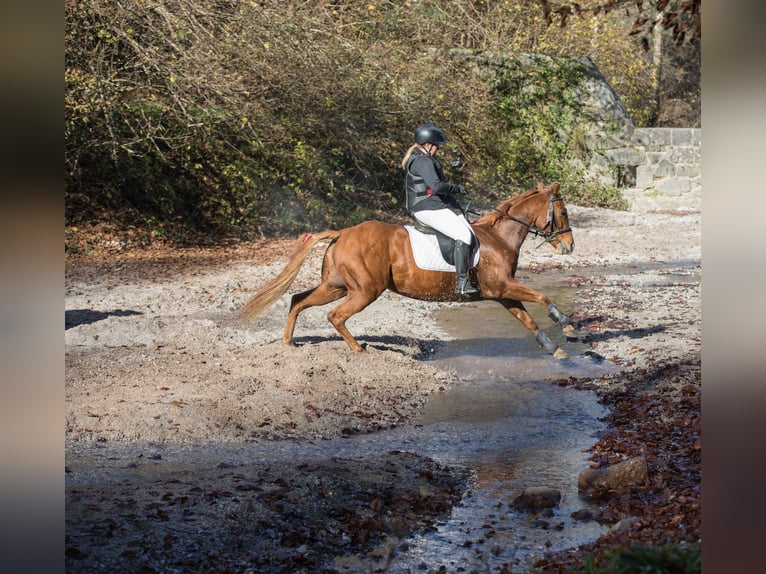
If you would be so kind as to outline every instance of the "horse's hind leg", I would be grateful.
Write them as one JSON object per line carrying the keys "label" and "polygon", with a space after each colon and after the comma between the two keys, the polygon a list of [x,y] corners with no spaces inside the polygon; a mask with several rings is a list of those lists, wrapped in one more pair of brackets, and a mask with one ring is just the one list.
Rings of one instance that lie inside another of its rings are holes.
{"label": "horse's hind leg", "polygon": [[288,316],[283,336],[283,343],[293,345],[293,335],[298,315],[304,310],[310,307],[323,305],[341,298],[346,295],[347,291],[346,287],[333,287],[325,282],[310,290],[294,295],[291,300],[290,310]]}
{"label": "horse's hind leg", "polygon": [[526,310],[522,302],[514,300],[506,300],[499,301],[521,324],[534,334],[537,342],[546,350],[552,353],[555,359],[559,359],[568,358],[567,353],[557,345],[542,331],[534,320]]}
{"label": "horse's hind leg", "polygon": [[347,328],[345,324],[348,319],[353,315],[361,311],[377,298],[383,292],[371,293],[366,293],[358,291],[350,291],[347,298],[340,304],[328,313],[328,319],[333,325],[352,351],[359,352],[364,351],[363,347],[359,344]]}

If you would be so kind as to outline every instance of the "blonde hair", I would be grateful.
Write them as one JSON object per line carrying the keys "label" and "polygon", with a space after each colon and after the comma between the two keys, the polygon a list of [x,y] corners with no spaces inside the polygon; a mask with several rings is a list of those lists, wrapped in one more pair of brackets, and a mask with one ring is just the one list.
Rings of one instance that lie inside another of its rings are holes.
{"label": "blonde hair", "polygon": [[402,169],[406,170],[407,168],[407,164],[411,156],[416,148],[420,147],[420,145],[416,143],[415,143],[408,149],[402,161]]}

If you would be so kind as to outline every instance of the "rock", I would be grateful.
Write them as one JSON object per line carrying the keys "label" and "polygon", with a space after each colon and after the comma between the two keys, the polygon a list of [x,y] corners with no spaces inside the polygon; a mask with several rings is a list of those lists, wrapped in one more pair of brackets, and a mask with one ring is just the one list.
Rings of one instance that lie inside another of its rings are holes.
{"label": "rock", "polygon": [[594,516],[592,511],[587,509],[581,509],[576,511],[571,514],[572,518],[579,521],[594,521]]}
{"label": "rock", "polygon": [[610,532],[614,532],[621,533],[626,531],[630,529],[631,527],[638,519],[637,517],[626,517],[628,518],[621,519],[610,528]]}
{"label": "rock", "polygon": [[513,500],[512,506],[518,510],[527,511],[534,511],[557,506],[561,499],[561,493],[557,489],[546,487],[528,487],[523,490],[522,493]]}
{"label": "rock", "polygon": [[646,484],[648,480],[648,473],[645,457],[636,457],[608,467],[596,469],[589,468],[582,471],[578,479],[578,488],[581,496],[585,498],[607,498],[610,493],[627,486],[633,486]]}

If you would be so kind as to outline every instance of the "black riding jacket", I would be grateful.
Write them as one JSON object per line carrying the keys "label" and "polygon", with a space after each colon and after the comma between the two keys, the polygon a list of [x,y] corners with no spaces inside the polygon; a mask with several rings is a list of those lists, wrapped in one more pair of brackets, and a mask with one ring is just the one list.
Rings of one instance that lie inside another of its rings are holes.
{"label": "black riding jacket", "polygon": [[413,212],[424,210],[436,210],[448,208],[459,214],[463,212],[456,196],[460,189],[457,185],[450,184],[443,181],[444,177],[441,163],[422,149],[416,148],[408,161],[405,177],[405,183],[407,206],[408,211]]}

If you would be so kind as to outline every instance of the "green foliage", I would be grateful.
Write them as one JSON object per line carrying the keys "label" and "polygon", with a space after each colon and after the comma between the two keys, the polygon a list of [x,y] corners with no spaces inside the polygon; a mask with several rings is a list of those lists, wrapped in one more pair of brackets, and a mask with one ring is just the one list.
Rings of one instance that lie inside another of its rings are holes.
{"label": "green foliage", "polygon": [[590,120],[584,110],[581,96],[583,83],[589,76],[588,70],[575,60],[536,56],[532,67],[511,59],[499,72],[494,97],[499,125],[503,126],[504,147],[498,157],[496,167],[500,181],[518,181],[529,187],[537,181],[559,181],[567,192],[567,197],[572,201],[583,205],[624,208],[625,203],[617,189],[587,178],[582,169],[587,156],[587,146],[584,135]]}
{"label": "green foliage", "polygon": [[662,546],[636,546],[623,550],[607,551],[602,560],[596,560],[593,555],[588,555],[584,562],[588,574],[699,574],[701,570],[701,553],[698,547],[691,547],[667,544]]}
{"label": "green foliage", "polygon": [[567,170],[566,165],[573,153],[562,134],[571,130],[581,119],[581,102],[573,93],[585,77],[583,69],[569,61],[554,64],[550,59],[538,57],[534,68],[524,67],[516,63],[511,62],[500,70],[495,95],[497,103],[497,113],[507,131],[508,146],[501,169],[511,178],[517,180],[560,180]]}

